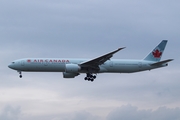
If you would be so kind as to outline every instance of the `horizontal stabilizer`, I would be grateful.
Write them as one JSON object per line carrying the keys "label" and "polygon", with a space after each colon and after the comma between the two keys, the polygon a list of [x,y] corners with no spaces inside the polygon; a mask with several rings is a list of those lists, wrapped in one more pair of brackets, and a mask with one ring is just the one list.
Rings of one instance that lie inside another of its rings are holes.
{"label": "horizontal stabilizer", "polygon": [[158,66],[171,61],[174,59],[169,59],[167,60],[166,60],[158,62],[151,64],[153,66]]}

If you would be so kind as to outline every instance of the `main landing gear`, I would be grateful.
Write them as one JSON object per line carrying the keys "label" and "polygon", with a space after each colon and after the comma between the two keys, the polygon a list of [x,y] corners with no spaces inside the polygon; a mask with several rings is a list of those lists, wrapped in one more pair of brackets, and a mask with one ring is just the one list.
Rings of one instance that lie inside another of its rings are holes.
{"label": "main landing gear", "polygon": [[95,78],[96,80],[96,75],[90,74],[92,73],[87,73],[87,76],[83,79],[86,80],[93,82],[94,80]]}
{"label": "main landing gear", "polygon": [[20,75],[19,76],[21,79],[22,77],[22,72],[20,71],[18,71]]}

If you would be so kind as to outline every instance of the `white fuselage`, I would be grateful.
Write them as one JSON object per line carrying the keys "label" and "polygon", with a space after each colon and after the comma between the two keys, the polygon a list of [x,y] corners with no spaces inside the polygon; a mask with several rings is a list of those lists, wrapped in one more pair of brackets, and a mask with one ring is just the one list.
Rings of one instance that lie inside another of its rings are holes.
{"label": "white fuselage", "polygon": [[[77,65],[83,62],[89,60],[87,59],[78,59],[60,58],[27,58],[23,59],[20,59],[12,62],[9,66],[11,68],[18,71],[35,72],[66,72],[66,64],[77,64]],[[107,61],[104,64],[100,65],[99,64],[100,71],[99,69],[98,73],[129,73],[142,71],[147,70],[149,70],[161,67],[167,66],[167,64],[165,64],[158,66],[150,66],[155,62],[143,60],[135,60],[117,59],[112,59]],[[79,70],[78,73],[87,73],[87,71],[85,70]]]}

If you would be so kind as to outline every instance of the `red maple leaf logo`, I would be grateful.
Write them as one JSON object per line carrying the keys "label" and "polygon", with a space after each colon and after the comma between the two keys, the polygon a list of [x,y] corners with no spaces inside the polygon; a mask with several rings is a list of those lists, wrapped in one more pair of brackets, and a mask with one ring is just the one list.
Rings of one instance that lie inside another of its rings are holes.
{"label": "red maple leaf logo", "polygon": [[28,58],[27,62],[31,62],[30,58],[29,60]]}
{"label": "red maple leaf logo", "polygon": [[153,52],[152,53],[155,58],[160,58],[162,54],[162,52],[161,52],[157,49]]}

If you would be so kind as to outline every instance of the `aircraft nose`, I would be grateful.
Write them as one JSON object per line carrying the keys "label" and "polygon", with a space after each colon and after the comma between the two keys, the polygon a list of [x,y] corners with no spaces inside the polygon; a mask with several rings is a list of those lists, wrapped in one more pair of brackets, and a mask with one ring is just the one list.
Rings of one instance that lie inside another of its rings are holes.
{"label": "aircraft nose", "polygon": [[13,69],[15,68],[15,62],[13,62],[7,66],[10,68]]}
{"label": "aircraft nose", "polygon": [[12,68],[12,64],[9,64],[8,67],[11,68]]}

